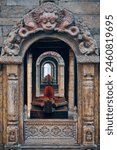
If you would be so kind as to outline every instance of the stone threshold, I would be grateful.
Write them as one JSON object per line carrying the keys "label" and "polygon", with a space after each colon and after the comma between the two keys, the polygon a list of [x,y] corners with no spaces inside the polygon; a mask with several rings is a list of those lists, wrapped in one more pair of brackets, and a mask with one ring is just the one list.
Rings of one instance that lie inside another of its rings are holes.
{"label": "stone threshold", "polygon": [[91,145],[93,146],[89,145],[91,146],[76,145],[4,145],[6,146],[2,149],[5,150],[97,150],[97,145]]}

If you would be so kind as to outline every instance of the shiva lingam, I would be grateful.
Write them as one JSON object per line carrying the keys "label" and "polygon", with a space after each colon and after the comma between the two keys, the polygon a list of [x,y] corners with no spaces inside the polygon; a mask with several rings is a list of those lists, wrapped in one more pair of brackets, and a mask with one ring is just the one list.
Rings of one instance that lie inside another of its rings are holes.
{"label": "shiva lingam", "polygon": [[32,106],[36,107],[37,109],[38,107],[38,110],[42,111],[47,114],[48,114],[59,111],[59,112],[63,111],[61,112],[65,111],[63,110],[67,111],[67,100],[66,102],[64,97],[54,96],[54,89],[52,85],[52,80],[53,80],[51,76],[49,74],[44,78],[44,82],[47,84],[44,89],[44,96],[37,97],[39,98],[37,99],[32,101]]}

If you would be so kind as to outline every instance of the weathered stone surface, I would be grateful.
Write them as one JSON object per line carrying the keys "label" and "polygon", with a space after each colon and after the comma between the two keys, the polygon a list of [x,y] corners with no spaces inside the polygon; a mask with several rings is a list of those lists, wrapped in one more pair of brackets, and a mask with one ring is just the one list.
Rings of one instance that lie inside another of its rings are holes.
{"label": "weathered stone surface", "polygon": [[39,5],[39,0],[32,0],[34,1],[30,0],[7,0],[7,5],[23,5],[21,6],[30,5]]}
{"label": "weathered stone surface", "polygon": [[61,2],[68,2],[66,3],[71,2],[100,2],[100,0],[58,0]]}
{"label": "weathered stone surface", "polygon": [[0,0],[0,5],[6,5],[6,1],[8,0]]}
{"label": "weathered stone surface", "polygon": [[67,3],[63,2],[59,5],[62,6],[63,6],[68,9],[74,13],[81,14],[99,14],[100,13],[100,9],[99,4],[98,2],[93,2],[95,3],[91,2],[92,3],[86,2],[79,2],[75,3],[77,2],[73,2]]}
{"label": "weathered stone surface", "polygon": [[97,43],[97,47],[100,48],[100,35],[94,35],[94,39],[95,39]]}
{"label": "weathered stone surface", "polygon": [[2,26],[0,26],[0,38],[2,35]]}
{"label": "weathered stone surface", "polygon": [[99,56],[85,56],[79,55],[78,57],[77,55],[78,63],[99,63],[100,61]]}
{"label": "weathered stone surface", "polygon": [[36,7],[37,6],[2,6],[1,9],[1,17],[11,18],[15,17],[13,18],[19,17],[23,17],[23,15],[24,15],[30,11],[32,9]]}
{"label": "weathered stone surface", "polygon": [[84,24],[86,24],[90,29],[93,28],[98,28],[99,30],[100,24],[100,16],[98,15],[77,15],[82,18]]}
{"label": "weathered stone surface", "polygon": [[2,47],[3,43],[3,37],[0,37],[0,47]]}
{"label": "weathered stone surface", "polygon": [[3,26],[3,36],[7,36],[10,31],[12,27],[13,26]]}
{"label": "weathered stone surface", "polygon": [[100,29],[98,28],[91,28],[90,30],[92,35],[99,34],[100,34]]}
{"label": "weathered stone surface", "polygon": [[20,18],[0,18],[0,25],[15,25],[16,23]]}

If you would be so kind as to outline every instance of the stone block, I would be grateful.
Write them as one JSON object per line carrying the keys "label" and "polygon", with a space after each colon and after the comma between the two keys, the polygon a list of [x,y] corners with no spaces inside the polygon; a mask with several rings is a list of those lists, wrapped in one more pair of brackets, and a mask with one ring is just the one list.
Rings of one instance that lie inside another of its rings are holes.
{"label": "stone block", "polygon": [[6,18],[4,17],[9,18],[11,18],[22,17],[26,14],[31,10],[37,6],[2,6],[1,9],[1,17]]}
{"label": "stone block", "polygon": [[2,47],[3,43],[3,37],[0,37],[0,49]]}
{"label": "stone block", "polygon": [[66,2],[62,2],[61,1],[60,6],[64,7],[63,6],[68,9],[74,13],[79,14],[84,14],[82,15],[88,14],[86,15],[91,14],[100,14],[100,3],[98,2],[89,2],[91,3],[87,2],[72,2],[64,3]]}
{"label": "stone block", "polygon": [[2,26],[0,26],[0,38],[2,35]]}
{"label": "stone block", "polygon": [[79,16],[81,18],[82,18],[84,24],[88,26],[90,29],[94,28],[97,29],[95,28],[99,29],[100,27],[100,16],[98,15],[76,15]]}
{"label": "stone block", "polygon": [[28,5],[39,5],[39,0],[32,0],[34,1],[30,0],[7,0],[7,5],[19,5],[23,6]]}
{"label": "stone block", "polygon": [[0,5],[6,5],[6,1],[8,0],[0,0]]}
{"label": "stone block", "polygon": [[98,48],[100,48],[100,35],[94,35],[94,39],[96,40]]}
{"label": "stone block", "polygon": [[21,19],[19,18],[0,18],[0,25],[15,25],[17,23],[15,22],[19,22],[17,21]]}
{"label": "stone block", "polygon": [[3,36],[7,36],[10,31],[12,27],[13,26],[5,26],[7,25],[3,26]]}

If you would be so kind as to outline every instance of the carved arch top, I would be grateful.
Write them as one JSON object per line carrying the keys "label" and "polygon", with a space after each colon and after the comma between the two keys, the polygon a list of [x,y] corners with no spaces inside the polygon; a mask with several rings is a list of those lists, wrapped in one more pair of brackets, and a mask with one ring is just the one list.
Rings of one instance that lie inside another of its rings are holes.
{"label": "carved arch top", "polygon": [[[86,29],[82,23],[74,17],[73,13],[72,13],[66,9],[58,7],[55,3],[49,2],[45,2],[47,3],[43,3],[39,8],[36,8],[31,11],[26,15],[16,24],[8,35],[7,39],[4,42],[1,55],[4,56],[4,55],[9,56],[18,56],[19,54],[22,41],[24,40],[32,34],[34,34],[38,32],[42,32],[41,33],[45,32],[49,34],[55,32],[62,33],[66,33],[71,36],[74,40],[78,41],[79,49],[82,54],[86,54],[86,55],[97,52],[97,46],[95,41],[91,35],[88,29]],[[81,33],[82,37],[79,43],[79,37]]]}

